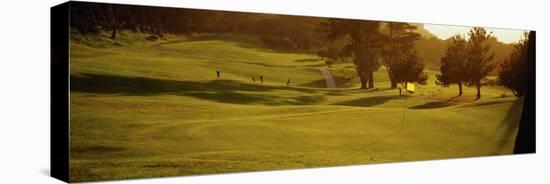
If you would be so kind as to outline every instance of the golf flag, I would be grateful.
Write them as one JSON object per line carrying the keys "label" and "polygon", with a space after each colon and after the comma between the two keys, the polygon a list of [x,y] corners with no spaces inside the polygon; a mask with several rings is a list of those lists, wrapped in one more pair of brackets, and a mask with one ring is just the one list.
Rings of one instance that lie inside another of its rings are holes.
{"label": "golf flag", "polygon": [[415,88],[414,84],[410,83],[406,83],[406,90],[411,93],[414,93],[415,89]]}

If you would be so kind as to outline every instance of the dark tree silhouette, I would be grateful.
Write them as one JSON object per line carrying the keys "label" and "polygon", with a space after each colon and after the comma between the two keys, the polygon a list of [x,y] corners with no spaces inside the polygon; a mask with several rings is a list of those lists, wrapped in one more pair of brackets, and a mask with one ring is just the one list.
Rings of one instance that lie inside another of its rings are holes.
{"label": "dark tree silhouette", "polygon": [[333,46],[331,46],[329,47],[323,48],[317,51],[317,55],[320,57],[331,61],[335,61],[339,59],[340,57],[339,55],[340,51],[339,49]]}
{"label": "dark tree silhouette", "polygon": [[502,85],[508,88],[512,91],[514,95],[519,97],[524,95],[526,85],[527,75],[527,65],[529,41],[527,38],[529,33],[526,32],[523,39],[514,45],[514,49],[511,55],[500,63],[501,69],[499,76],[499,80]]}
{"label": "dark tree silhouette", "polygon": [[398,62],[398,63],[393,66],[393,79],[396,84],[401,83],[405,84],[409,82],[416,82],[421,84],[425,84],[428,78],[427,74],[423,72],[424,68],[424,64],[420,63],[420,58],[415,50],[411,50],[401,54],[402,58]]}
{"label": "dark tree silhouette", "polygon": [[466,68],[466,74],[468,75],[468,79],[465,84],[468,86],[475,86],[477,90],[476,100],[477,99],[481,98],[481,94],[480,89],[482,85],[482,80],[494,69],[496,65],[493,61],[494,55],[490,50],[492,45],[487,41],[492,37],[491,33],[487,33],[486,29],[479,27],[473,27],[469,33],[468,48]]}
{"label": "dark tree silhouette", "polygon": [[[418,27],[406,23],[388,22],[386,24],[387,34],[384,38],[385,43],[384,48],[381,52],[383,59],[382,63],[385,67],[388,73],[390,80],[392,89],[396,87],[398,82],[405,82],[410,79],[402,78],[398,78],[398,76],[405,76],[411,71],[405,71],[404,65],[410,65],[418,62],[411,62],[414,61],[418,61],[418,57],[416,56],[415,47],[415,42],[421,38],[421,35],[413,31]],[[408,73],[405,75],[403,75],[402,72]],[[413,74],[411,76],[417,76],[419,75]],[[413,66],[413,68],[419,68],[417,67]]]}
{"label": "dark tree silhouette", "polygon": [[340,49],[338,54],[339,60],[340,58],[342,62],[351,62],[353,58],[353,51],[351,47],[349,46],[344,46],[344,47]]}
{"label": "dark tree silhouette", "polygon": [[466,69],[467,47],[467,43],[463,36],[457,34],[450,39],[451,41],[444,55],[441,59],[441,63],[440,70],[441,74],[436,75],[437,80],[436,84],[446,87],[452,84],[457,84],[459,88],[458,96],[461,96],[463,93],[462,89],[463,85],[463,82],[467,80],[467,76],[465,73]]}
{"label": "dark tree silhouette", "polygon": [[116,22],[118,15],[118,8],[113,8],[113,6],[112,5],[108,5],[107,8],[109,23],[109,27],[111,27],[112,31],[111,36],[110,38],[114,40],[115,38],[116,40],[117,28],[117,20]]}
{"label": "dark tree silhouette", "polygon": [[350,47],[353,53],[354,57],[353,61],[356,66],[356,70],[360,79],[361,85],[361,89],[374,88],[374,81],[373,72],[379,68],[380,64],[377,59],[377,56],[382,44],[382,37],[380,31],[379,33],[380,22],[374,21],[352,20],[331,19],[327,22],[323,22],[322,25],[326,28],[328,33],[327,37],[331,40],[344,39],[346,43],[346,47]]}

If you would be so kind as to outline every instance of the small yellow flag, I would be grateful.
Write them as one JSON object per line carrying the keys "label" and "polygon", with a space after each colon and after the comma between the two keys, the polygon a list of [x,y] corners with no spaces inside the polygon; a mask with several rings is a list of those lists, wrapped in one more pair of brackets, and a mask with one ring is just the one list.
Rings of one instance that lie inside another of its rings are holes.
{"label": "small yellow flag", "polygon": [[414,93],[415,89],[415,87],[413,83],[406,83],[406,90],[411,93]]}

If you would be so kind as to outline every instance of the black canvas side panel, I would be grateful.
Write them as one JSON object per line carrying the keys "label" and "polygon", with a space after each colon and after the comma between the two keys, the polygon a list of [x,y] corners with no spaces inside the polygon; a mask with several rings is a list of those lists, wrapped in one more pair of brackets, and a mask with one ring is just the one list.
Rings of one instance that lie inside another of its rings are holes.
{"label": "black canvas side panel", "polygon": [[50,152],[50,157],[51,176],[60,180],[67,182],[69,181],[69,44],[69,3],[65,3],[51,8],[51,39],[51,63],[50,76],[51,108],[50,137],[51,141]]}
{"label": "black canvas side panel", "polygon": [[524,98],[524,105],[516,140],[514,151],[515,154],[532,153],[536,153],[536,99],[535,101],[536,95],[536,67],[535,69],[536,61],[536,31],[530,31],[529,36],[528,48],[527,65],[527,85],[526,92]]}

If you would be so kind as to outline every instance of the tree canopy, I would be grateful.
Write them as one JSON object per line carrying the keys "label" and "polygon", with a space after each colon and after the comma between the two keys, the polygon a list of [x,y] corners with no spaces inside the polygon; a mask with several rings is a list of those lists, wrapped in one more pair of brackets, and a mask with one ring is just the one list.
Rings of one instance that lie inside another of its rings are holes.
{"label": "tree canopy", "polygon": [[383,63],[388,73],[392,88],[396,87],[398,83],[414,82],[425,83],[428,77],[423,73],[424,65],[419,57],[415,48],[415,42],[421,38],[421,35],[415,31],[417,27],[408,23],[388,22],[386,26],[387,33],[384,37],[384,48],[382,51]]}
{"label": "tree canopy", "polygon": [[383,41],[383,37],[379,30],[381,22],[375,21],[351,20],[335,19],[331,19],[327,22],[322,23],[326,31],[328,39],[333,41],[339,39],[345,41],[346,45],[352,52],[354,56],[353,61],[356,66],[358,75],[361,83],[361,89],[374,88],[374,81],[373,72],[377,70],[380,66],[378,59],[378,53],[382,47]]}
{"label": "tree canopy", "polygon": [[482,80],[494,69],[496,65],[493,61],[495,55],[491,50],[491,45],[488,40],[492,39],[492,33],[488,33],[485,28],[477,27],[473,27],[469,33],[468,47],[466,67],[466,71],[469,79],[465,81],[467,86],[475,86],[477,90],[477,98],[479,99],[481,95],[480,89],[482,85]]}
{"label": "tree canopy", "polygon": [[452,84],[457,84],[459,87],[459,96],[463,94],[462,89],[463,82],[469,80],[467,79],[468,75],[464,72],[466,71],[467,47],[467,42],[461,34],[456,34],[451,38],[451,42],[447,48],[445,55],[441,59],[441,63],[440,70],[441,74],[436,75],[437,80],[436,83],[442,86],[446,87]]}
{"label": "tree canopy", "polygon": [[502,61],[500,65],[502,69],[499,75],[499,80],[502,85],[508,88],[512,91],[515,96],[523,96],[525,92],[526,87],[527,73],[528,46],[529,40],[529,34],[527,31],[519,42],[514,45],[514,49],[508,58]]}

